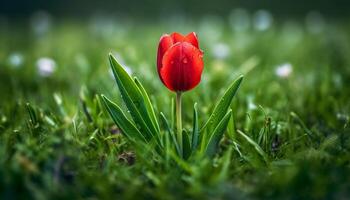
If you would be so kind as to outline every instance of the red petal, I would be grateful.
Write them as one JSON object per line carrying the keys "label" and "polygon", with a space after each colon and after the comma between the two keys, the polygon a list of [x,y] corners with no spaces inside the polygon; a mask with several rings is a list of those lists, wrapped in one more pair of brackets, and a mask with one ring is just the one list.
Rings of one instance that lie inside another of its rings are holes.
{"label": "red petal", "polygon": [[160,75],[162,78],[163,82],[170,90],[175,91],[186,91],[191,89],[195,87],[200,82],[203,69],[202,52],[197,48],[191,44],[187,42],[179,42],[172,46],[165,54],[162,61],[162,67],[160,71]]}
{"label": "red petal", "polygon": [[198,38],[195,32],[192,32],[188,34],[185,36],[185,41],[190,43],[197,48],[199,48]]}
{"label": "red petal", "polygon": [[173,39],[174,44],[178,42],[188,42],[190,43],[197,48],[199,48],[198,40],[197,36],[195,32],[192,32],[188,34],[185,36],[182,35],[182,34],[175,32],[171,34],[171,36]]}
{"label": "red petal", "polygon": [[157,68],[159,76],[162,81],[163,83],[163,81],[160,75],[160,70],[162,67],[162,61],[163,57],[166,52],[174,43],[173,44],[173,40],[170,35],[164,34],[160,39],[158,47],[157,60]]}
{"label": "red petal", "polygon": [[185,38],[182,34],[175,32],[171,34],[171,36],[173,40],[174,44],[178,42],[183,42]]}

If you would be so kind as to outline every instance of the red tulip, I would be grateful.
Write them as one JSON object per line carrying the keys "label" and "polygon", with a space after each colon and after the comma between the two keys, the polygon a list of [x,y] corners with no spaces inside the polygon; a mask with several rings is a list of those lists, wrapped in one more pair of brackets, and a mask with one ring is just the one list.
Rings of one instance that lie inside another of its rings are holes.
{"label": "red tulip", "polygon": [[203,54],[199,47],[197,35],[193,32],[189,33],[188,35],[184,36],[175,32],[170,35],[166,34],[161,37],[158,48],[157,61],[157,68],[159,76],[164,85],[169,89],[173,91],[178,92],[187,91],[192,89],[199,84],[201,79],[201,75],[203,70]]}

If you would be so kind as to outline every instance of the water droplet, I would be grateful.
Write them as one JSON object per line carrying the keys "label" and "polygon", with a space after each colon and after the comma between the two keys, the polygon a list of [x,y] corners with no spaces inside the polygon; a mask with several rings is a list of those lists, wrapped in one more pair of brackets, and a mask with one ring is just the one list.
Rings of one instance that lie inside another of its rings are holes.
{"label": "water droplet", "polygon": [[170,64],[174,64],[174,61],[171,61]]}
{"label": "water droplet", "polygon": [[188,59],[186,57],[181,61],[185,64],[188,63]]}

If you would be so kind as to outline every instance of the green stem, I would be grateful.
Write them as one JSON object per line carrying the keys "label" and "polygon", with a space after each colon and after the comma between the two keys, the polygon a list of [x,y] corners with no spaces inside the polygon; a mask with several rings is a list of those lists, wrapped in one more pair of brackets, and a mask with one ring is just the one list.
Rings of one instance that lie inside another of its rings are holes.
{"label": "green stem", "polygon": [[183,150],[182,132],[182,125],[181,102],[181,98],[182,94],[181,92],[177,92],[176,95],[176,109],[177,125],[177,138],[180,150],[181,155],[180,156],[182,157]]}

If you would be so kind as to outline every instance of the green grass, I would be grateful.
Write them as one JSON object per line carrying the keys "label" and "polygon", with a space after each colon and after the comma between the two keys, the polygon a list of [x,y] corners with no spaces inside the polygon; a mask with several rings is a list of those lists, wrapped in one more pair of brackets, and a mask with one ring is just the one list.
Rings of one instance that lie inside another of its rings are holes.
{"label": "green grass", "polygon": [[[55,22],[45,35],[38,36],[33,33],[26,22],[4,26],[0,33],[0,197],[4,199],[50,199],[55,198],[74,199],[78,198],[101,199],[113,198],[136,199],[346,199],[350,197],[350,132],[349,125],[350,103],[350,27],[344,23],[328,23],[320,33],[309,33],[301,21],[291,23],[279,22],[266,31],[249,30],[241,33],[231,31],[229,24],[225,22],[214,24],[205,19],[197,22],[191,21],[175,24],[171,22],[157,22],[149,23],[116,21],[96,29],[90,24],[71,21]],[[198,33],[205,64],[202,80],[198,87],[183,95],[183,126],[188,130],[192,128],[193,104],[197,101],[199,124],[203,125],[209,117],[216,101],[232,81],[240,74],[244,74],[244,80],[231,105],[233,114],[218,153],[212,158],[185,161],[179,160],[168,165],[147,149],[140,149],[131,144],[120,132],[97,97],[103,93],[126,110],[114,80],[109,70],[108,53],[118,54],[124,64],[129,66],[147,90],[160,122],[160,111],[169,119],[171,118],[171,99],[175,96],[163,86],[156,73],[156,50],[160,34],[174,31],[186,32],[193,31]],[[41,57],[50,57],[56,61],[56,70],[50,77],[42,77],[37,73],[36,62]],[[228,57],[219,59],[212,53],[216,43],[224,43],[231,49]],[[292,73],[286,79],[275,75],[276,66],[289,62],[293,67]],[[8,59],[15,51],[23,55],[23,63],[15,68]]]}

